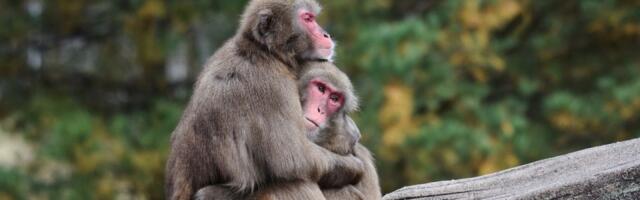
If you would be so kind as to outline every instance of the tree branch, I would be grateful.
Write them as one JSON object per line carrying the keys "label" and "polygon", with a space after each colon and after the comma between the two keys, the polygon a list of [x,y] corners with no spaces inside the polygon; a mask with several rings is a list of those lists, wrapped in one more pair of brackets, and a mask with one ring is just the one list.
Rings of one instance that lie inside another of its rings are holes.
{"label": "tree branch", "polygon": [[384,200],[407,199],[595,199],[634,199],[640,196],[640,138],[627,141],[596,147],[531,163],[491,174],[478,177],[430,183],[405,187],[384,196]]}

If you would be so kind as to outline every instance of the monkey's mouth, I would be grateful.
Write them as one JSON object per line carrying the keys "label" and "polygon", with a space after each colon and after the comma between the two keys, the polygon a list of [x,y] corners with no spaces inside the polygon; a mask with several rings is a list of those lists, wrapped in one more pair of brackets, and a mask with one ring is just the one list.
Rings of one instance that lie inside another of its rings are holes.
{"label": "monkey's mouth", "polygon": [[304,118],[315,126],[318,127],[320,126],[317,124],[317,123],[310,119],[306,117]]}

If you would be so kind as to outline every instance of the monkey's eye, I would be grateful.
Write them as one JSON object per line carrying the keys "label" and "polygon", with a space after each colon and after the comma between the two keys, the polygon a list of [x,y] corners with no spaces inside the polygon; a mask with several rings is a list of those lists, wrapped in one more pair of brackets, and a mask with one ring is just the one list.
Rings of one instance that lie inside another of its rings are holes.
{"label": "monkey's eye", "polygon": [[334,102],[338,102],[339,98],[340,98],[339,95],[335,94],[331,94],[330,97],[330,99]]}
{"label": "monkey's eye", "polygon": [[310,14],[311,13],[307,13],[303,15],[302,18],[304,21],[308,22],[312,22],[314,19],[315,18],[314,15]]}
{"label": "monkey's eye", "polygon": [[318,89],[321,93],[325,93],[325,88],[326,90],[325,86],[321,85],[318,85]]}

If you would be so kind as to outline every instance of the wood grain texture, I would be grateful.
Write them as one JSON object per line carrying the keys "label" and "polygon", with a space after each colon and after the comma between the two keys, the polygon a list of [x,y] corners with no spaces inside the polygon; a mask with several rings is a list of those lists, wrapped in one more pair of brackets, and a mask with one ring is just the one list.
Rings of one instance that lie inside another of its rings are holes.
{"label": "wood grain texture", "polygon": [[384,196],[383,200],[418,199],[640,199],[640,138],[592,148],[591,148],[535,162],[487,175],[464,179],[436,182],[404,187]]}

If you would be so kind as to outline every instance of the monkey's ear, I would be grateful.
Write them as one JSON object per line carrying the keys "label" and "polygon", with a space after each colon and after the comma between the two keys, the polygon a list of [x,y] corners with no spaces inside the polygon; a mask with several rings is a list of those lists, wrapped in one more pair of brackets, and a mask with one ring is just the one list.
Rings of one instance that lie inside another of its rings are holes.
{"label": "monkey's ear", "polygon": [[255,37],[259,39],[260,40],[264,40],[265,38],[269,33],[273,27],[273,12],[269,9],[263,9],[258,12],[257,17],[257,22],[254,31]]}

